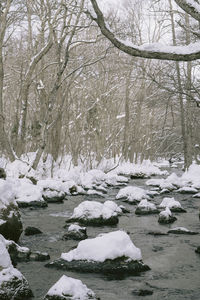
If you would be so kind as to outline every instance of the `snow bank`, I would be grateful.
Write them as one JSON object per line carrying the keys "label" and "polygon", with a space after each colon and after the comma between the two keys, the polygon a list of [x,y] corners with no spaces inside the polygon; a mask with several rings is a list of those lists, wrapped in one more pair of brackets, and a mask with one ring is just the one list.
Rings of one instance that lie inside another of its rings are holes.
{"label": "snow bank", "polygon": [[169,172],[165,171],[162,171],[155,165],[148,160],[144,160],[142,164],[126,163],[122,163],[119,167],[116,168],[115,172],[117,172],[117,174],[130,175],[134,175],[140,173],[141,175],[141,173],[145,175],[147,177],[154,175],[165,175]]}
{"label": "snow bank", "polygon": [[65,299],[78,300],[83,300],[96,299],[96,297],[93,291],[87,288],[88,287],[84,284],[83,284],[81,280],[76,279],[63,275],[50,289],[47,293],[45,297],[50,296],[61,297],[63,300],[65,296]]}
{"label": "snow bank", "polygon": [[77,260],[81,260],[96,261],[103,262],[107,259],[112,259],[119,258],[124,256],[133,260],[141,260],[142,257],[140,249],[135,247],[127,233],[121,230],[104,234],[92,239],[88,239],[80,242],[79,243],[76,249],[72,250],[67,253],[62,253],[61,258],[68,261]]}
{"label": "snow bank", "polygon": [[192,164],[186,172],[182,175],[181,180],[183,183],[183,185],[190,186],[200,189],[200,165],[194,164]]}

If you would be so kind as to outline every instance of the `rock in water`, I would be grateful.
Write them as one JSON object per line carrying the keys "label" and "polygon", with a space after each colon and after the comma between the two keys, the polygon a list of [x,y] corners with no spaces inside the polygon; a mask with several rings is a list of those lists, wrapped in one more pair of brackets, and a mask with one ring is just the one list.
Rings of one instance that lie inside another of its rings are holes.
{"label": "rock in water", "polygon": [[79,272],[83,272],[100,273],[116,275],[137,275],[141,272],[146,271],[151,269],[141,261],[142,258],[140,249],[135,247],[127,233],[119,230],[120,231],[111,232],[104,234],[99,235],[95,238],[81,241],[75,249],[70,251],[67,253],[62,253],[61,258],[57,260],[46,265],[48,267],[53,267],[58,269],[78,271]]}
{"label": "rock in water", "polygon": [[167,207],[166,207],[165,211],[160,212],[158,222],[161,224],[168,224],[172,223],[177,220],[177,218],[173,216],[169,208]]}
{"label": "rock in water", "polygon": [[27,236],[32,235],[40,234],[43,232],[41,230],[35,227],[28,226],[25,230],[25,233],[23,233]]}
{"label": "rock in water", "polygon": [[86,227],[82,227],[78,225],[74,224],[73,224],[69,226],[68,231],[68,232],[63,235],[62,239],[65,240],[73,239],[74,240],[83,240],[87,238]]}
{"label": "rock in water", "polygon": [[81,282],[81,280],[76,279],[63,275],[49,290],[44,298],[44,300],[100,300],[100,298],[97,298],[95,294],[92,290],[88,289],[86,285]]}

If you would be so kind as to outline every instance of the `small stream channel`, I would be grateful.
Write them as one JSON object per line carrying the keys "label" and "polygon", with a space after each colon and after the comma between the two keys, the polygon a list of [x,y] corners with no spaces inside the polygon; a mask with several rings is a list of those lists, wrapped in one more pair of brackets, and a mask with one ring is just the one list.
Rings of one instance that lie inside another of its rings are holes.
{"label": "small stream channel", "polygon": [[[28,226],[34,226],[40,228],[43,234],[31,236],[21,236],[20,244],[31,249],[49,253],[52,260],[59,258],[62,252],[67,252],[77,245],[78,241],[69,240],[65,241],[61,240],[62,235],[67,231],[64,228],[66,216],[71,214],[76,206],[84,200],[95,200],[103,202],[106,200],[115,200],[117,204],[122,204],[130,209],[130,213],[119,217],[119,222],[117,226],[87,227],[88,238],[96,237],[100,233],[123,229],[130,233],[130,236],[134,244],[141,249],[144,263],[151,267],[150,271],[143,273],[139,276],[131,276],[121,279],[107,277],[101,274],[78,273],[65,271],[61,271],[44,267],[47,262],[24,262],[18,263],[17,267],[27,279],[37,300],[42,299],[51,286],[64,274],[71,277],[79,279],[91,289],[103,300],[125,300],[142,299],[144,298],[131,293],[136,288],[142,283],[148,283],[152,288],[154,293],[150,296],[145,296],[145,299],[157,300],[166,299],[171,300],[200,299],[200,255],[195,253],[195,248],[200,245],[200,235],[180,235],[170,234],[167,236],[153,236],[148,234],[148,231],[156,230],[166,232],[171,228],[179,226],[185,227],[191,230],[200,232],[200,224],[198,215],[199,205],[199,199],[195,199],[190,195],[184,195],[173,193],[155,197],[152,202],[158,205],[164,197],[172,197],[181,202],[183,208],[187,209],[187,213],[179,213],[175,214],[178,220],[173,225],[158,225],[158,215],[140,216],[135,215],[135,205],[131,205],[115,199],[118,189],[114,188],[110,188],[105,198],[103,199],[90,196],[76,196],[70,197],[62,204],[50,204],[46,209],[22,209],[21,212],[24,229]],[[146,179],[142,180],[131,180],[128,184],[148,189],[145,183]]]}

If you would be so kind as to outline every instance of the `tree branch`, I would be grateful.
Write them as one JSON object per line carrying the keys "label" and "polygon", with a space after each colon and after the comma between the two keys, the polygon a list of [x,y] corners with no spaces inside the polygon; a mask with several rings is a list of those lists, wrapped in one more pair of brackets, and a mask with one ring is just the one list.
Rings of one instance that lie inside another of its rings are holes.
{"label": "tree branch", "polygon": [[[103,35],[116,47],[125,53],[131,56],[138,57],[153,59],[167,60],[178,61],[191,61],[195,60],[200,59],[200,42],[184,46],[168,46],[156,43],[156,44],[143,45],[139,46],[132,44],[133,43],[123,41],[119,39],[112,33],[110,29],[106,24],[102,13],[98,5],[96,0],[90,0],[94,10],[96,14],[96,17],[92,16],[91,17],[98,25]],[[189,2],[187,1],[179,1],[185,3],[185,5]],[[179,0],[176,0],[178,5]],[[199,21],[200,19],[200,13],[199,15]]]}

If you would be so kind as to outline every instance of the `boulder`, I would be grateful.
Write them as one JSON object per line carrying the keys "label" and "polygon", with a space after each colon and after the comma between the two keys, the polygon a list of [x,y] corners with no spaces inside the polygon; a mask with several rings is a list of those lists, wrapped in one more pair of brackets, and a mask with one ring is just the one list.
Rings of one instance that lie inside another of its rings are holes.
{"label": "boulder", "polygon": [[13,204],[9,204],[8,206],[1,209],[0,207],[0,234],[2,234],[6,239],[10,239],[16,242],[18,241],[21,234],[23,230],[20,213],[19,212],[17,205]]}
{"label": "boulder", "polygon": [[33,294],[28,283],[28,282],[24,276],[16,269],[11,266],[11,267],[3,269],[0,273],[0,299],[3,300],[27,300],[33,297]]}
{"label": "boulder", "polygon": [[140,274],[142,272],[150,270],[150,267],[146,265],[141,261],[131,261],[126,257],[119,257],[121,258],[111,259],[107,259],[103,262],[83,260],[79,260],[67,261],[61,258],[45,265],[46,267],[53,268],[70,271],[81,272],[86,273],[84,272],[95,273],[100,273],[114,275],[125,275],[136,276]]}
{"label": "boulder", "polygon": [[200,254],[200,246],[198,246],[195,250],[196,253]]}
{"label": "boulder", "polygon": [[32,292],[27,281],[23,275],[16,269],[13,266],[7,248],[7,243],[10,241],[6,241],[0,234],[0,299],[3,300],[27,300],[31,297],[33,296]]}
{"label": "boulder", "polygon": [[122,213],[121,209],[117,204],[112,201],[107,201],[103,203],[102,203],[95,201],[84,201],[75,208],[73,213],[71,217],[66,221],[69,222],[77,222],[81,224],[88,225],[98,226],[105,225],[114,225],[118,223],[118,215]]}
{"label": "boulder", "polygon": [[35,227],[29,226],[27,227],[26,228],[24,233],[26,236],[40,234],[43,232],[41,230]]}
{"label": "boulder", "polygon": [[171,212],[186,212],[186,210],[182,208],[182,207],[179,201],[177,201],[172,197],[173,198],[165,197],[162,201],[160,205],[159,206],[160,208],[164,208],[168,207],[169,208]]}
{"label": "boulder", "polygon": [[83,272],[100,273],[115,275],[137,275],[141,272],[146,271],[151,269],[142,262],[142,258],[140,249],[136,247],[132,242],[129,236],[126,232],[120,230],[99,235],[95,238],[81,241],[76,248],[72,250],[67,253],[62,253],[60,259],[54,261],[46,265],[47,267],[51,267],[64,270]]}

